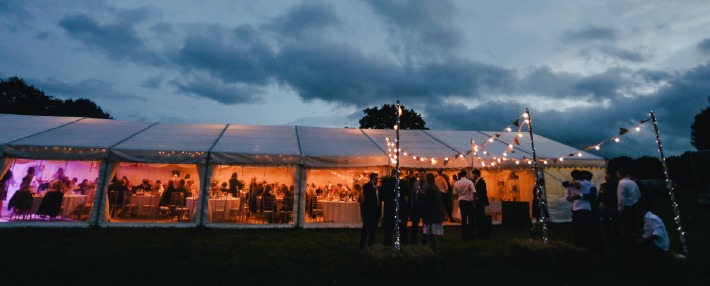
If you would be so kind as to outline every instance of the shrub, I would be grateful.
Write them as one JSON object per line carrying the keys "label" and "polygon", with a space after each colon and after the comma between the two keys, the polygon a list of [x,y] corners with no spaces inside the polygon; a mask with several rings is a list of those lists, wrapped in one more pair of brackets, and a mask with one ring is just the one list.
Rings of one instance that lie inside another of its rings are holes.
{"label": "shrub", "polygon": [[550,241],[546,245],[542,240],[520,239],[512,239],[509,245],[510,257],[513,261],[520,263],[527,266],[533,266],[537,265],[548,268],[553,267],[560,269],[567,270],[577,269],[581,266],[593,266],[594,260],[594,256],[592,252],[586,249],[577,247],[561,241]]}
{"label": "shrub", "polygon": [[429,247],[425,245],[413,245],[401,246],[399,251],[390,246],[376,245],[367,248],[362,252],[363,266],[366,275],[375,280],[382,281],[401,280],[402,277],[407,277],[411,279],[432,278],[441,276],[441,257]]}

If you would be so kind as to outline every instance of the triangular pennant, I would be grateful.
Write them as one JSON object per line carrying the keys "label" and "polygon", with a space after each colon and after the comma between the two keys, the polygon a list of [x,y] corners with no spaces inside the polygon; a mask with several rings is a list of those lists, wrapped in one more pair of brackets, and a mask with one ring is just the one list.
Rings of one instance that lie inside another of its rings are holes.
{"label": "triangular pennant", "polygon": [[595,146],[585,146],[584,150],[587,151],[595,148]]}
{"label": "triangular pennant", "polygon": [[444,166],[447,166],[449,160],[444,160],[444,164],[443,162]]}
{"label": "triangular pennant", "polygon": [[520,145],[520,143],[518,139],[518,137],[517,135],[514,139],[514,143],[517,145]]}
{"label": "triangular pennant", "polygon": [[558,159],[556,158],[557,159],[553,159],[553,163],[557,163]]}
{"label": "triangular pennant", "polygon": [[647,122],[651,119],[649,118],[646,119],[640,122],[642,124]]}
{"label": "triangular pennant", "polygon": [[519,121],[520,119],[519,118],[515,120],[512,124],[512,125],[516,126],[520,126]]}
{"label": "triangular pennant", "polygon": [[496,133],[494,134],[495,138],[499,138],[501,135]]}
{"label": "triangular pennant", "polygon": [[486,140],[482,145],[482,146],[484,149],[487,145],[489,141]]}
{"label": "triangular pennant", "polygon": [[620,129],[619,134],[620,135],[622,135],[628,132],[630,130],[623,128],[618,128]]}
{"label": "triangular pennant", "polygon": [[566,156],[571,157],[575,155],[575,153],[571,153]]}

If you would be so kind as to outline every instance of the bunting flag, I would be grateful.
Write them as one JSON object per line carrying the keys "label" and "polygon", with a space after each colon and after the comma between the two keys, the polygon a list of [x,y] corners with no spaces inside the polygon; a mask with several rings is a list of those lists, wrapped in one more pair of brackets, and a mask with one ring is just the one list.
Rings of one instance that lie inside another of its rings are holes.
{"label": "bunting flag", "polygon": [[620,136],[628,132],[629,132],[629,130],[625,128],[618,128],[620,129],[619,133],[619,137]]}
{"label": "bunting flag", "polygon": [[518,136],[515,136],[514,138],[514,142],[516,145],[520,145],[520,143],[518,139]]}
{"label": "bunting flag", "polygon": [[520,126],[519,121],[520,119],[519,118],[515,120],[512,124],[514,126]]}

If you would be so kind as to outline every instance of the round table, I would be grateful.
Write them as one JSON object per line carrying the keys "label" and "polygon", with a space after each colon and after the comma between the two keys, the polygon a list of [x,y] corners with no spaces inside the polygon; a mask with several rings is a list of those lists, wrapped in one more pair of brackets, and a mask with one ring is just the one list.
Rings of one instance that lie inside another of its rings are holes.
{"label": "round table", "polygon": [[334,201],[318,201],[319,204],[321,204],[323,211],[323,217],[326,221],[341,222],[362,222],[361,217],[360,208],[360,204],[355,201],[348,202]]}

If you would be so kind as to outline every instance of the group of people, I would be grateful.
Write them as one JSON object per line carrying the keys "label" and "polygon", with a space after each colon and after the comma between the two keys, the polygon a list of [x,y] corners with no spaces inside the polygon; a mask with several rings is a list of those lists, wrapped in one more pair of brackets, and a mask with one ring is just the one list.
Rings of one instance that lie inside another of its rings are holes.
{"label": "group of people", "polygon": [[[77,194],[87,194],[95,191],[98,182],[85,179],[79,184],[77,178],[70,178],[66,176],[64,168],[58,168],[56,172],[49,178],[45,178],[43,174],[45,169],[45,165],[41,165],[34,167],[29,167],[26,174],[22,179],[18,189],[9,200],[7,210],[13,210],[18,213],[25,213],[32,208],[33,195],[41,195],[43,199],[39,206],[36,214],[42,216],[56,217],[61,207],[62,200],[64,195],[70,192]],[[6,199],[11,187],[17,184],[12,170],[8,170],[0,181],[0,208],[4,207],[2,202]]]}
{"label": "group of people", "polygon": [[[362,251],[365,246],[374,244],[376,231],[381,218],[385,245],[391,245],[393,241],[394,228],[396,223],[395,218],[397,207],[399,208],[399,223],[400,243],[404,245],[409,244],[427,244],[436,251],[437,236],[443,235],[443,224],[446,219],[453,221],[451,201],[454,194],[457,198],[461,214],[461,231],[463,239],[470,240],[477,236],[481,238],[490,238],[490,218],[486,218],[484,211],[485,206],[489,204],[485,182],[481,176],[480,170],[474,169],[471,174],[472,181],[468,179],[468,172],[464,170],[460,171],[452,184],[443,172],[428,173],[423,169],[419,169],[417,174],[410,170],[406,175],[402,174],[399,181],[399,205],[396,204],[396,181],[397,171],[393,170],[391,175],[380,178],[377,173],[370,173],[368,182],[362,185],[362,197],[361,208],[363,223],[359,247]],[[421,234],[419,229],[420,221],[422,225]],[[478,233],[474,235],[477,227]]]}
{"label": "group of people", "polygon": [[605,183],[601,184],[598,191],[592,180],[592,173],[587,171],[573,170],[571,173],[572,181],[566,181],[562,183],[566,190],[566,200],[572,202],[572,217],[574,242],[577,246],[586,248],[603,256],[604,252],[605,239],[608,243],[619,243],[622,251],[622,257],[629,262],[633,262],[636,258],[637,250],[641,248],[651,253],[664,253],[669,251],[669,238],[664,224],[660,218],[654,213],[649,194],[644,195],[642,190],[643,186],[638,180],[633,180],[628,171],[622,168],[617,170],[615,175],[608,171],[605,175]]}

